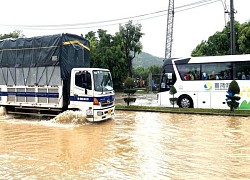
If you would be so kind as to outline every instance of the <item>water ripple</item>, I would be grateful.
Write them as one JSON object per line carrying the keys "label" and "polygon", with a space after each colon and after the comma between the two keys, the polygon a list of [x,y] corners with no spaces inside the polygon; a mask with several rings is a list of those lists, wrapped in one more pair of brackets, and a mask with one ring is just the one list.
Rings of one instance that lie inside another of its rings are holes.
{"label": "water ripple", "polygon": [[99,123],[85,123],[75,124],[75,115],[71,116],[67,116],[67,122],[59,123],[52,122],[51,120],[13,118],[9,116],[1,116],[0,121],[0,173],[1,179],[158,179],[250,179],[250,124],[248,118],[240,117],[208,116],[177,114],[169,114],[138,112],[127,112],[117,111],[115,119]]}

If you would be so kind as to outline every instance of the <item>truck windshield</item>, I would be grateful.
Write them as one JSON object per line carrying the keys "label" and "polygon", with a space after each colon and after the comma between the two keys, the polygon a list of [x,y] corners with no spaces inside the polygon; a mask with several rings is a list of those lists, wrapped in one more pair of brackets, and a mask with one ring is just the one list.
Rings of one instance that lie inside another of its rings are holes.
{"label": "truck windshield", "polygon": [[98,71],[93,71],[94,79],[94,87],[95,91],[102,92],[112,91],[113,89],[113,84],[111,75],[109,71],[108,71],[96,70]]}

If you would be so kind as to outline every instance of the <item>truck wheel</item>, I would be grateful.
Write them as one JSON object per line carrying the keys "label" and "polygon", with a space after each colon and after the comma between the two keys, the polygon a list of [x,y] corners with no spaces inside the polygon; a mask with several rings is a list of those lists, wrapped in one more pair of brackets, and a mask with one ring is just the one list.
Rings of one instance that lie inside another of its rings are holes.
{"label": "truck wheel", "polygon": [[185,96],[181,96],[179,99],[179,103],[178,104],[180,108],[193,108],[193,102],[190,96],[184,95]]}

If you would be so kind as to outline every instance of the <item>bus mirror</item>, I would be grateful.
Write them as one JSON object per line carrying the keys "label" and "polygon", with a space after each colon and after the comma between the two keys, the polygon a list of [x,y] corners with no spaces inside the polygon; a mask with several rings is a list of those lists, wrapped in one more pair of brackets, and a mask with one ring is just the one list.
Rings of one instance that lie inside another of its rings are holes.
{"label": "bus mirror", "polygon": [[172,73],[166,73],[166,75],[167,79],[171,80],[172,78]]}

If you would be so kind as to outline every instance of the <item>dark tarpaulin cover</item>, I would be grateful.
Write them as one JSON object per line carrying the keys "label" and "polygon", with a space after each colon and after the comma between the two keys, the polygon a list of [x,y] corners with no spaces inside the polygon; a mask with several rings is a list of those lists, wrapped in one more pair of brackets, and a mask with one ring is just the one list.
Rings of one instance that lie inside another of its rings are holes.
{"label": "dark tarpaulin cover", "polygon": [[90,67],[89,50],[89,41],[79,36],[71,34],[57,34],[55,35],[51,35],[28,38],[8,39],[0,41],[0,68],[5,67],[10,68],[31,67],[35,67],[60,66],[61,72],[61,79],[67,79],[70,75],[71,69],[79,67]]}

